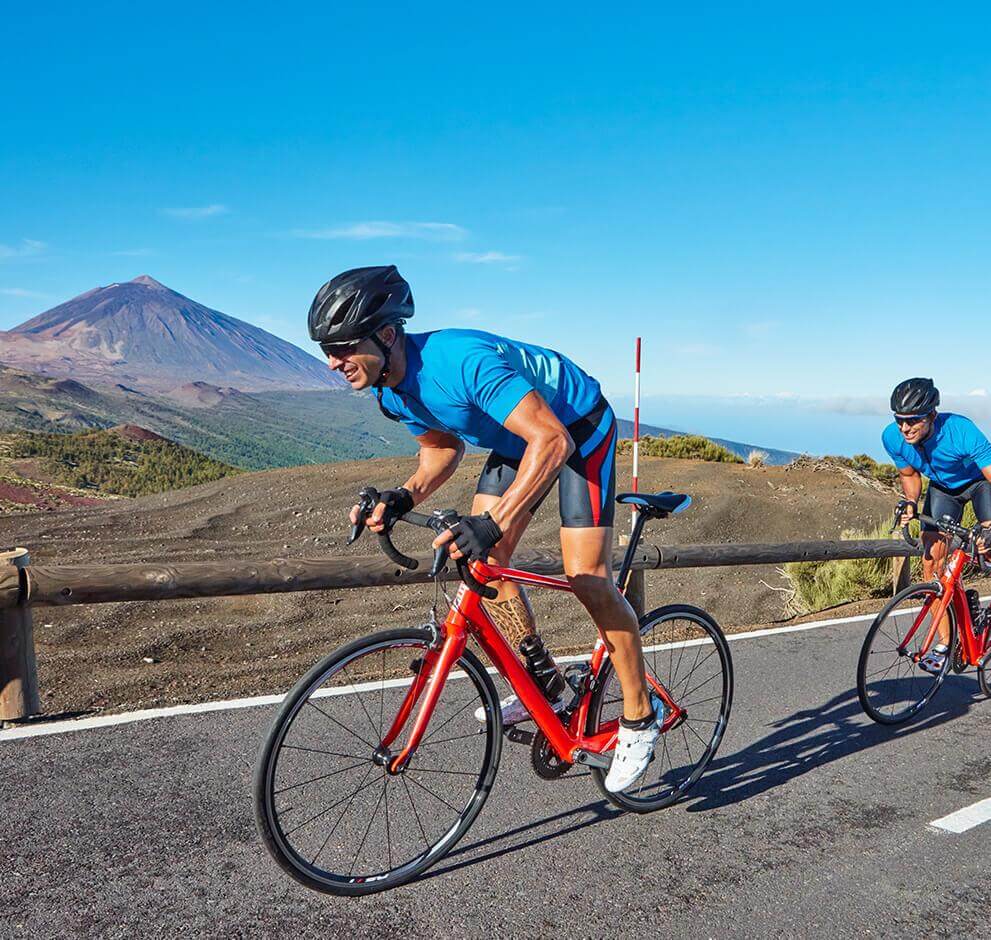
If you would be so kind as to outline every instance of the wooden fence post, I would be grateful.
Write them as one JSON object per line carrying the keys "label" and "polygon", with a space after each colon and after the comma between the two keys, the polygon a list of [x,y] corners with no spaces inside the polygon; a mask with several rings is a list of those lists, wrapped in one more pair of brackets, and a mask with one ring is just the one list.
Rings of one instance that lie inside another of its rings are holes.
{"label": "wooden fence post", "polygon": [[17,548],[8,550],[0,550],[0,598],[17,596],[17,603],[13,606],[0,605],[0,722],[19,720],[40,712],[31,608],[25,601],[23,569],[29,564],[29,555],[26,549]]}
{"label": "wooden fence post", "polygon": [[645,582],[645,571],[642,569],[633,569],[630,573],[628,579],[625,592],[625,596],[627,600],[633,608],[638,618],[642,617],[645,612],[646,597]]}
{"label": "wooden fence post", "polygon": [[911,582],[912,558],[904,556],[897,556],[892,558],[892,592],[893,596],[910,585]]}

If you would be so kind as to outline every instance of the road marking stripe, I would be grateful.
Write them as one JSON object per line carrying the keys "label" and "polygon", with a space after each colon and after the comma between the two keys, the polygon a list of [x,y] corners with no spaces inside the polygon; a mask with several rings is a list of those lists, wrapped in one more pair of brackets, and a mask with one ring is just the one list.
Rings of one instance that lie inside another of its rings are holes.
{"label": "road marking stripe", "polygon": [[[115,726],[152,719],[274,705],[281,703],[285,696],[282,694],[187,704],[102,716],[94,716],[0,730],[0,742]],[[870,621],[876,617],[876,613],[816,621],[782,627],[774,627],[726,635],[729,642],[812,630],[824,627]],[[337,695],[380,688],[379,683],[366,683],[332,690],[321,690],[318,695]],[[709,641],[705,638],[649,647],[647,651],[700,645]],[[586,661],[590,658],[586,655],[556,657],[559,663],[570,663]],[[386,687],[393,687],[409,683],[409,679],[395,679],[386,681]],[[451,673],[451,678],[465,678],[464,672]],[[495,675],[495,669],[490,666],[486,671]]]}
{"label": "road marking stripe", "polygon": [[959,834],[986,822],[991,821],[991,797],[954,812],[930,823],[930,827],[952,833]]}

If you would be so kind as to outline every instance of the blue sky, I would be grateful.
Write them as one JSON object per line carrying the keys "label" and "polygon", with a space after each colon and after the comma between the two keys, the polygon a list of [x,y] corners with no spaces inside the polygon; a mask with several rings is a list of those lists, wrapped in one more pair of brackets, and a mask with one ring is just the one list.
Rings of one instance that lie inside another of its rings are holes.
{"label": "blue sky", "polygon": [[878,451],[876,427],[892,384],[909,374],[931,374],[979,418],[991,377],[978,349],[988,330],[991,175],[991,16],[986,5],[834,4],[814,15],[791,4],[627,5],[615,16],[599,5],[499,4],[487,13],[459,5],[171,4],[169,8],[97,3],[7,11],[0,45],[5,100],[0,112],[0,330],[91,287],[148,273],[181,292],[308,347],[304,317],[315,289],[330,275],[353,265],[395,262],[414,286],[418,328],[471,325],[558,347],[599,377],[617,404],[628,394],[632,338],[644,335],[645,418],[788,449]]}

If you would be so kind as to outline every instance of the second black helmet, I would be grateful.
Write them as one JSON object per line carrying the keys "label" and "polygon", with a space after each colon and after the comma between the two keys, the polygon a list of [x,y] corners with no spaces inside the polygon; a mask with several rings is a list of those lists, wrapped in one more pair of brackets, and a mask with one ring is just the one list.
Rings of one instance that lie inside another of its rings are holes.
{"label": "second black helmet", "polygon": [[931,378],[916,377],[908,379],[898,384],[893,391],[890,402],[892,412],[897,415],[923,415],[931,412],[940,404],[940,395]]}
{"label": "second black helmet", "polygon": [[394,265],[356,268],[343,272],[325,283],[317,293],[309,310],[308,323],[311,338],[318,343],[348,343],[367,338],[384,326],[411,318],[414,314],[414,302],[410,287]]}

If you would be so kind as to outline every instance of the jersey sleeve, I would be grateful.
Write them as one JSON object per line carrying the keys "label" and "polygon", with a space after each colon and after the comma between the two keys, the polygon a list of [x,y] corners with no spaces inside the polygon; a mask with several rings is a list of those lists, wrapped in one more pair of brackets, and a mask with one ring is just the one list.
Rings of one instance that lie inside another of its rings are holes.
{"label": "jersey sleeve", "polygon": [[897,469],[901,470],[910,466],[901,453],[901,435],[897,428],[893,423],[885,427],[881,437],[882,443],[886,451],[893,461]]}
{"label": "jersey sleeve", "polygon": [[502,425],[518,404],[534,388],[494,347],[482,346],[465,355],[462,365],[462,372],[467,399],[487,415]]}
{"label": "jersey sleeve", "polygon": [[970,456],[981,470],[991,466],[991,443],[983,432],[973,422],[968,419],[965,429],[967,447]]}

